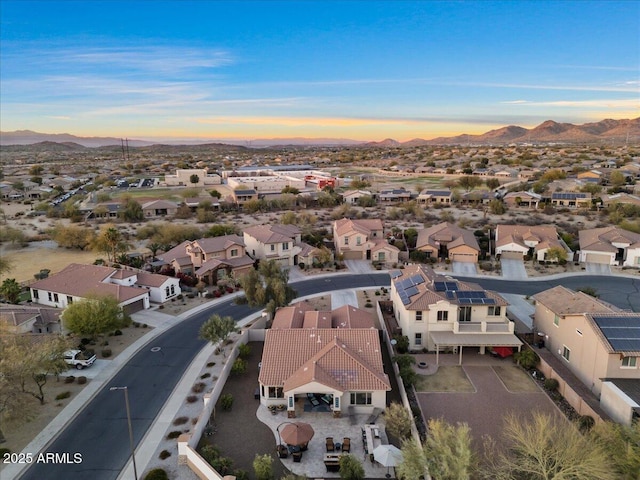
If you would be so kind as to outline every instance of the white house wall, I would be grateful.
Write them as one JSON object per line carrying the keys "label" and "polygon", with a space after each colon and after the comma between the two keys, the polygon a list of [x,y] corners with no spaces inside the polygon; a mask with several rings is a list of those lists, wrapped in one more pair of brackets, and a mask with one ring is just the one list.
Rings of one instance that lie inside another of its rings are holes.
{"label": "white house wall", "polygon": [[602,383],[602,387],[600,401],[600,405],[615,422],[625,425],[630,426],[633,418],[633,408],[640,407],[636,402],[629,397],[612,382],[606,381]]}
{"label": "white house wall", "polygon": [[626,258],[623,264],[625,266],[640,268],[640,248],[634,248],[632,249],[627,249]]}

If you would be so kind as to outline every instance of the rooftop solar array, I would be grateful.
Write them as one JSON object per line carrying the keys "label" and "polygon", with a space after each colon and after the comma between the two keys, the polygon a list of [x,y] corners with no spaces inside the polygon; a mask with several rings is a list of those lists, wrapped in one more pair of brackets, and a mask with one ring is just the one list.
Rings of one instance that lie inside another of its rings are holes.
{"label": "rooftop solar array", "polygon": [[456,282],[447,282],[441,281],[439,282],[434,282],[434,287],[435,291],[439,292],[448,291],[456,291],[458,290],[458,286]]}
{"label": "rooftop solar array", "polygon": [[574,200],[580,198],[587,198],[585,193],[576,193],[572,192],[570,193],[553,193],[552,196],[553,199]]}
{"label": "rooftop solar array", "polygon": [[402,271],[398,270],[393,270],[389,272],[392,279],[394,279],[402,275]]}
{"label": "rooftop solar array", "polygon": [[614,350],[619,351],[636,351],[640,352],[640,315],[618,316],[596,315],[591,314],[592,317]]}
{"label": "rooftop solar array", "polygon": [[[400,281],[396,283],[396,288],[399,296],[404,305],[407,305],[411,303],[411,297],[419,293],[417,286],[425,282],[422,276],[417,274],[405,279]],[[397,278],[396,276],[391,278]]]}
{"label": "rooftop solar array", "polygon": [[457,302],[461,305],[495,305],[495,300],[491,298],[460,298]]}

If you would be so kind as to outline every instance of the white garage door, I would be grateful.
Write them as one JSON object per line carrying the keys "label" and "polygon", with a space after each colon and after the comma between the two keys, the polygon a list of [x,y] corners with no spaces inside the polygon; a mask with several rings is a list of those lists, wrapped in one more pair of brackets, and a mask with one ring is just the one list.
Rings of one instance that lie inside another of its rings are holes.
{"label": "white garage door", "polygon": [[467,254],[457,253],[452,255],[452,261],[459,262],[469,262],[474,263],[476,260],[476,256],[473,254]]}
{"label": "white garage door", "polygon": [[604,264],[609,265],[611,260],[611,256],[607,254],[606,254],[587,253],[585,260],[587,263],[591,263]]}

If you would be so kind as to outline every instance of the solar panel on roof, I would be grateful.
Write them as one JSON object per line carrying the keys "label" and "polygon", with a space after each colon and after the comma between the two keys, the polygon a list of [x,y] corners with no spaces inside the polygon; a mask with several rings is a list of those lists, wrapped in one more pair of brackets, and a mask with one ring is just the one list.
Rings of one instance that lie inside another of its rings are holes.
{"label": "solar panel on roof", "polygon": [[447,290],[445,284],[445,282],[434,282],[434,288],[436,292],[439,292]]}
{"label": "solar panel on roof", "polygon": [[484,304],[493,305],[496,303],[495,300],[496,299],[488,298],[484,298],[483,301]]}
{"label": "solar panel on roof", "polygon": [[393,270],[389,272],[392,279],[394,279],[402,275],[402,272],[399,270]]}
{"label": "solar panel on roof", "polygon": [[463,299],[459,299],[459,303],[462,304],[471,304],[471,299],[465,298],[461,298]]}
{"label": "solar panel on roof", "polygon": [[455,299],[455,292],[453,291],[446,291],[445,293],[448,299]]}
{"label": "solar panel on roof", "polygon": [[411,277],[410,278],[410,279],[413,285],[419,285],[425,282],[422,276],[420,275],[415,275]]}
{"label": "solar panel on roof", "polygon": [[485,292],[479,291],[459,291],[457,292],[458,298],[469,298],[473,299],[478,298],[484,298],[486,297]]}
{"label": "solar panel on roof", "polygon": [[403,304],[403,305],[407,305],[410,304],[410,299],[406,298],[405,298],[401,299],[401,300]]}
{"label": "solar panel on roof", "polygon": [[445,289],[448,290],[456,291],[458,290],[458,286],[457,283],[453,282],[445,282]]}
{"label": "solar panel on roof", "polygon": [[405,290],[405,293],[410,297],[411,297],[419,293],[419,290],[414,286],[412,286]]}
{"label": "solar panel on roof", "polygon": [[620,316],[606,316],[592,315],[593,319],[615,351],[640,351],[640,315]]}

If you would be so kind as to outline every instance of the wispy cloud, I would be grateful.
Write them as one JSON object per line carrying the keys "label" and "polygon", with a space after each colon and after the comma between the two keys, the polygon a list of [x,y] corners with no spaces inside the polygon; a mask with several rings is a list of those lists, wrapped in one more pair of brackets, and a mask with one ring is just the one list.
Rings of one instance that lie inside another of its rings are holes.
{"label": "wispy cloud", "polygon": [[529,101],[525,100],[505,101],[499,103],[506,104],[514,104],[532,106],[582,108],[608,108],[613,109],[626,108],[633,108],[640,109],[640,101],[637,99],[596,99],[592,100],[568,100],[546,101]]}

